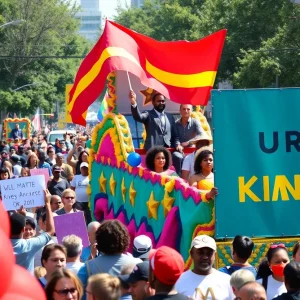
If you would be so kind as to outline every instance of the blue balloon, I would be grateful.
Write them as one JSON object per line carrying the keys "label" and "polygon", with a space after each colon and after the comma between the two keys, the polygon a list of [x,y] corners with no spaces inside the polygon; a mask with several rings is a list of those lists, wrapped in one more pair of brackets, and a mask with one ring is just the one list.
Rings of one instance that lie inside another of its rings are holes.
{"label": "blue balloon", "polygon": [[136,167],[141,164],[141,157],[138,153],[134,152],[133,152],[129,154],[127,160],[128,164],[133,167]]}

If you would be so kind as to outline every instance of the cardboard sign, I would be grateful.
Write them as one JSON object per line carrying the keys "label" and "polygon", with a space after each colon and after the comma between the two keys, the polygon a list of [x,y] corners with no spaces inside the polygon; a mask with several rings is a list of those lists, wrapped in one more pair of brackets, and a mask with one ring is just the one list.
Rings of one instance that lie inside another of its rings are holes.
{"label": "cardboard sign", "polygon": [[44,168],[39,168],[41,169],[31,169],[30,171],[30,175],[33,176],[39,175],[43,175],[45,179],[45,182],[46,186],[47,186],[49,179],[50,178],[48,169]]}
{"label": "cardboard sign", "polygon": [[70,213],[62,215],[56,216],[54,218],[55,227],[56,231],[56,235],[59,243],[61,244],[64,237],[73,234],[81,238],[83,243],[83,247],[86,247],[90,245],[89,241],[87,229],[83,212],[78,212],[74,213]]}
{"label": "cardboard sign", "polygon": [[15,210],[19,209],[22,205],[26,208],[30,208],[44,205],[44,199],[45,181],[44,176],[40,175],[35,176],[19,178],[0,181],[2,200],[6,210]]}

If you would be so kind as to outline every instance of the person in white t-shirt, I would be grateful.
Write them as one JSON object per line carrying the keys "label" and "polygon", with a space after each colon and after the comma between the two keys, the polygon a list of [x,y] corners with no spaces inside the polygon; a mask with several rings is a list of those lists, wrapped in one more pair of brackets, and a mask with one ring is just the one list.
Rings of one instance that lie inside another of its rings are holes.
{"label": "person in white t-shirt", "polygon": [[87,187],[89,183],[89,176],[88,178],[89,171],[89,167],[88,163],[84,162],[83,161],[80,165],[80,170],[81,174],[79,175],[75,175],[72,181],[71,180],[70,188],[75,191],[76,195],[76,202],[79,202],[84,211],[86,222],[88,225],[92,220],[90,212],[88,205],[88,200]]}
{"label": "person in white t-shirt", "polygon": [[65,247],[67,251],[66,266],[65,268],[70,270],[71,271],[76,275],[81,267],[85,264],[80,261],[80,258],[82,251],[83,246],[81,238],[75,235],[70,235],[65,237],[64,237],[62,241],[63,246]]}
{"label": "person in white t-shirt", "polygon": [[71,182],[71,189],[75,191],[76,195],[76,200],[79,202],[88,202],[88,195],[86,190],[89,183],[88,173],[89,171],[88,166],[89,168],[88,163],[84,162],[82,162],[80,166],[81,175],[75,175],[72,181]]}
{"label": "person in white t-shirt", "polygon": [[206,235],[198,235],[192,242],[190,252],[192,260],[193,260],[194,268],[183,273],[178,280],[175,287],[178,292],[190,297],[197,299],[201,299],[204,297],[208,300],[214,299],[223,300],[228,300],[235,299],[230,284],[230,276],[217,270],[212,267],[215,260],[216,244],[214,239]]}
{"label": "person in white t-shirt", "polygon": [[191,143],[191,144],[195,144],[196,148],[194,152],[190,154],[185,157],[183,162],[181,176],[184,180],[188,181],[191,176],[195,174],[194,165],[195,155],[197,151],[198,150],[203,147],[207,148],[207,146],[209,150],[213,150],[209,146],[212,142],[212,140],[205,131],[199,136],[195,137]]}
{"label": "person in white t-shirt", "polygon": [[262,284],[267,292],[267,299],[272,299],[282,294],[287,292],[284,281],[284,269],[286,265],[290,262],[288,252],[284,244],[272,244],[266,254],[266,259],[263,260],[258,267],[257,278],[262,278],[256,281]]}

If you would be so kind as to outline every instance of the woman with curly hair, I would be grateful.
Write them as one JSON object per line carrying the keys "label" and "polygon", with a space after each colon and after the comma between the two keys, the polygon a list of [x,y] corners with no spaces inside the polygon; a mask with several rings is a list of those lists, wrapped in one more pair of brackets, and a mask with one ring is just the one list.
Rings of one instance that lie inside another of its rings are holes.
{"label": "woman with curly hair", "polygon": [[195,174],[190,177],[189,182],[190,185],[198,188],[202,193],[203,197],[207,200],[213,199],[215,195],[219,193],[216,187],[214,187],[214,183],[213,162],[213,153],[209,150],[205,148],[200,148],[197,152],[195,156],[194,168]]}
{"label": "woman with curly hair", "polygon": [[120,221],[116,220],[108,220],[103,222],[96,232],[96,237],[97,249],[101,255],[91,260],[86,262],[84,266],[78,271],[78,276],[86,287],[89,276],[96,274],[103,273],[107,273],[113,276],[117,276],[120,274],[122,266],[130,264],[136,264],[142,261],[131,256],[125,254],[130,242],[129,234],[127,229]]}
{"label": "woman with curly hair", "polygon": [[171,176],[178,176],[176,172],[173,170],[169,169],[172,164],[171,154],[169,150],[164,147],[160,146],[155,146],[151,148],[147,151],[145,162],[148,169],[157,173],[158,173]]}

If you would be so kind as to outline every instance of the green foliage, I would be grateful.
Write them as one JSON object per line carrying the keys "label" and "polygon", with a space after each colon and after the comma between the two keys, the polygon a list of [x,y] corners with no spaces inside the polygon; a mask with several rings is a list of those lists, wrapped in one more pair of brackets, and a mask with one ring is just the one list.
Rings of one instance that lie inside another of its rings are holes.
{"label": "green foliage", "polygon": [[[280,86],[292,86],[299,85],[299,71],[300,65],[298,51],[300,43],[300,7],[287,0],[170,0],[154,1],[148,0],[142,8],[119,8],[118,13],[115,19],[118,23],[161,41],[185,39],[192,41],[208,35],[223,28],[227,28],[227,36],[218,73],[217,81],[228,80],[233,82],[235,87],[249,88],[274,86],[276,76],[280,76]],[[295,48],[295,51],[276,51],[277,49]],[[268,51],[274,49],[275,51]]]}
{"label": "green foliage", "polygon": [[[66,83],[72,83],[81,59],[46,58],[58,56],[78,56],[85,55],[90,47],[90,43],[77,34],[79,23],[74,17],[78,9],[71,1],[63,0],[0,0],[0,21],[4,23],[14,20],[26,20],[17,26],[7,26],[0,29],[0,34],[3,38],[0,44],[0,51],[3,56],[8,56],[9,58],[1,58],[0,63],[0,105],[8,111],[20,113],[27,115],[32,113],[40,106],[45,112],[53,112],[56,102],[63,103],[65,96],[65,87]],[[19,87],[31,83],[35,85],[12,91]]]}

